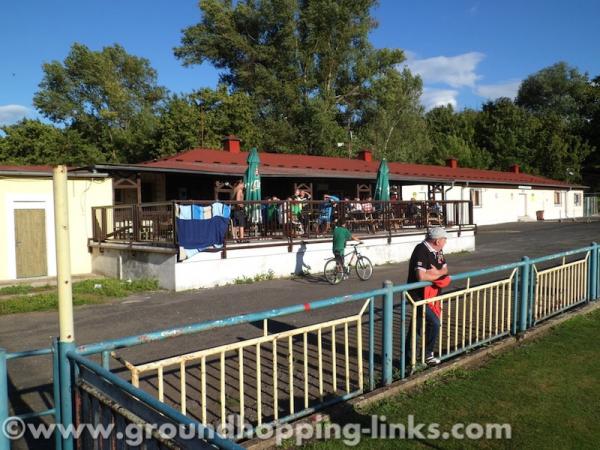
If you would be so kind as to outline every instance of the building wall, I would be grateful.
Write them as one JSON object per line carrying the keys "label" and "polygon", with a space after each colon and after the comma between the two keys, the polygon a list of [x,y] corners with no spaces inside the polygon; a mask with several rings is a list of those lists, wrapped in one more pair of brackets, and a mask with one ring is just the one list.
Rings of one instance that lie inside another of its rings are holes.
{"label": "building wall", "polygon": [[161,288],[171,290],[175,290],[175,265],[177,262],[177,258],[175,254],[155,253],[125,249],[103,248],[101,252],[99,248],[92,248],[92,258],[93,272],[104,276],[123,280],[130,279],[150,278],[157,279]]}
{"label": "building wall", "polygon": [[[14,209],[44,209],[46,224],[46,247],[48,276],[56,276],[56,268],[54,218],[53,187],[52,178],[14,177],[0,179],[0,236],[3,236],[3,244],[0,248],[0,280],[7,280],[16,279]],[[92,273],[91,256],[88,251],[87,239],[92,236],[92,227],[91,208],[95,206],[112,205],[112,181],[109,177],[95,179],[69,179],[67,184],[70,233],[71,270],[73,274]]]}
{"label": "building wall", "polygon": [[[288,252],[287,246],[256,248],[245,250],[241,249],[228,252],[226,259],[222,259],[220,252],[212,253],[206,252],[197,254],[189,260],[175,264],[175,290],[184,290],[211,287],[231,283],[240,278],[268,274],[270,270],[274,277],[285,277],[305,271],[321,276],[323,272],[324,265],[327,259],[333,257],[330,242],[312,243],[305,245],[294,245],[293,252]],[[424,233],[392,237],[392,244],[388,243],[387,238],[367,239],[361,249],[361,253],[369,258],[374,265],[402,262],[409,259],[415,246],[424,239]],[[444,252],[451,253],[475,250],[475,236],[473,231],[464,231],[460,234],[455,230],[449,230],[449,237]],[[404,282],[406,274],[401,274],[395,282]]]}
{"label": "building wall", "polygon": [[[536,211],[543,211],[545,220],[571,219],[583,216],[583,190],[526,189],[489,187],[466,187],[457,185],[446,191],[446,200],[471,200],[471,189],[480,191],[481,205],[473,207],[474,222],[478,225],[486,225],[520,221],[537,220]],[[403,198],[408,200],[414,197],[418,200],[427,200],[427,185],[414,185],[412,186],[403,186]],[[559,192],[560,204],[555,204],[555,192]],[[575,205],[575,197],[578,193],[580,201],[579,205]],[[451,188],[448,185],[445,189]]]}

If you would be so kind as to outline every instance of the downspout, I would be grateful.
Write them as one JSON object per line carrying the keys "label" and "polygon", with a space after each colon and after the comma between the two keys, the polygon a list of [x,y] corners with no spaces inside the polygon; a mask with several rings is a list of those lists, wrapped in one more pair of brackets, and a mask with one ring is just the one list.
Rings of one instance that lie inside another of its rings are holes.
{"label": "downspout", "polygon": [[[447,199],[447,193],[453,188],[455,184],[455,180],[452,180],[451,185],[449,188],[444,191],[443,196],[443,200],[446,201]],[[447,226],[447,206],[448,205],[444,204],[444,216],[446,224]],[[458,236],[460,237],[460,220],[459,223],[459,232]],[[461,201],[462,199],[462,193],[461,195]]]}
{"label": "downspout", "polygon": [[[455,184],[455,180],[452,180],[451,185],[448,189],[445,190],[444,195],[444,199],[446,199],[446,196],[449,191],[454,188]],[[461,193],[461,201],[462,199],[462,191]]]}

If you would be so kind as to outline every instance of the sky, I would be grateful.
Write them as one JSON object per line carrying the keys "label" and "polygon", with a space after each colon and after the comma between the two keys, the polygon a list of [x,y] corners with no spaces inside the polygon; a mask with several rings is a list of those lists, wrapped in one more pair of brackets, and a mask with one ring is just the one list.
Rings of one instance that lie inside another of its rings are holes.
{"label": "sky", "polygon": [[[426,109],[451,103],[456,109],[479,108],[483,102],[502,96],[514,97],[522,79],[559,61],[564,61],[593,77],[600,75],[600,0],[487,0],[471,1],[429,0],[415,1],[381,0],[372,13],[379,25],[371,34],[371,41],[376,48],[401,48],[407,57],[405,64],[424,79],[424,91],[421,100]],[[2,0],[0,20],[0,125],[14,123],[24,117],[41,118],[32,105],[32,99],[43,76],[42,63],[55,60],[63,61],[75,41],[95,50],[118,43],[130,54],[147,58],[158,73],[158,82],[174,93],[189,92],[199,88],[216,86],[219,74],[211,65],[185,67],[173,56],[173,48],[180,44],[181,30],[198,22],[201,16],[196,0]]]}

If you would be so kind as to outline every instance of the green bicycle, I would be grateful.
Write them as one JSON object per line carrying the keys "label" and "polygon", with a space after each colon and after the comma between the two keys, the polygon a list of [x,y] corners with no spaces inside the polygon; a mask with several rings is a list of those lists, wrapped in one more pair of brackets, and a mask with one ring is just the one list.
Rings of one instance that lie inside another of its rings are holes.
{"label": "green bicycle", "polygon": [[357,248],[360,244],[350,244],[353,248],[350,252],[345,255],[344,260],[349,256],[351,257],[347,267],[341,268],[338,265],[335,258],[328,259],[324,268],[324,277],[332,285],[338,284],[350,273],[350,269],[354,264],[357,277],[364,281],[368,280],[372,277],[373,271],[373,266],[370,260],[365,256],[361,255]]}

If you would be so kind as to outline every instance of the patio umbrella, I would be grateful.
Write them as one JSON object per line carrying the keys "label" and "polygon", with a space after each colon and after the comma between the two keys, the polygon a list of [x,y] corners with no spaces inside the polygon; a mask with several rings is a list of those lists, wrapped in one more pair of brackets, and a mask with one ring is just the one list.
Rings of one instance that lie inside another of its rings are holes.
{"label": "patio umbrella", "polygon": [[374,200],[379,201],[390,201],[389,171],[389,167],[385,158],[381,161],[378,171],[376,185],[375,189]]}
{"label": "patio umbrella", "polygon": [[[247,159],[248,167],[244,175],[244,181],[246,189],[245,192],[245,201],[261,201],[261,182],[260,175],[258,170],[260,162],[259,156],[256,148],[252,148]],[[252,223],[260,223],[262,218],[260,205],[256,204],[249,207],[247,213]]]}

